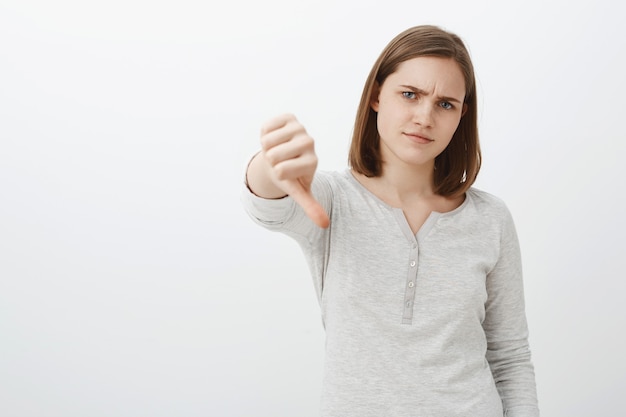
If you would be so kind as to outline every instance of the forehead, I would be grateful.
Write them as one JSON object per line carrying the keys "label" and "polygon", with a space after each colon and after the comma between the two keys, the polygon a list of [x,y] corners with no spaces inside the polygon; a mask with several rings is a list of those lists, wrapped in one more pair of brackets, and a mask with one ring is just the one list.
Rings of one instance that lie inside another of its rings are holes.
{"label": "forehead", "polygon": [[455,60],[451,58],[425,56],[410,59],[399,64],[395,72],[389,75],[383,84],[398,85],[409,85],[427,91],[435,91],[440,95],[456,96],[464,97],[465,93],[465,80],[459,64]]}

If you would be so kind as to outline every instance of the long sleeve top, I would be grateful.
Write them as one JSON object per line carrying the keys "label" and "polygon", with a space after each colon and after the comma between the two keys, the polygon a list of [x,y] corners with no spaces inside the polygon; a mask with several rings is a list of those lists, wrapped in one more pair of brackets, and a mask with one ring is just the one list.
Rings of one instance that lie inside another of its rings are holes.
{"label": "long sleeve top", "polygon": [[321,404],[321,417],[475,416],[486,417],[539,417],[535,378],[528,341],[528,331],[525,311],[520,250],[513,220],[505,204],[495,196],[474,188],[467,190],[464,202],[458,208],[446,213],[432,212],[417,234],[413,234],[401,209],[389,206],[360,184],[348,170],[341,172],[318,172],[312,185],[313,194],[330,215],[330,227],[324,230],[316,226],[290,197],[274,200],[257,197],[245,187],[242,199],[245,209],[254,221],[271,230],[287,234],[298,242],[308,263],[319,303],[326,337],[324,374]]}

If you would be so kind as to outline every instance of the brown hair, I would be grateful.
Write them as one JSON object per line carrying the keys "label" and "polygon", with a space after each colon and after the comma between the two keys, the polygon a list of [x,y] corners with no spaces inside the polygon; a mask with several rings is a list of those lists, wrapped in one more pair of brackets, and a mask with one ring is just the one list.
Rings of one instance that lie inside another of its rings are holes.
{"label": "brown hair", "polygon": [[379,146],[380,140],[377,127],[377,114],[371,107],[372,96],[376,90],[376,85],[381,86],[387,77],[396,71],[401,63],[410,59],[422,56],[431,56],[455,59],[464,75],[466,92],[464,102],[467,108],[449,144],[443,152],[435,158],[434,187],[436,194],[449,197],[462,195],[474,182],[480,169],[481,157],[477,124],[477,103],[473,65],[466,47],[459,37],[436,26],[423,25],[410,28],[399,34],[386,46],[372,68],[366,81],[357,112],[349,154],[349,165],[357,172],[370,177],[376,177],[382,175],[382,163]]}

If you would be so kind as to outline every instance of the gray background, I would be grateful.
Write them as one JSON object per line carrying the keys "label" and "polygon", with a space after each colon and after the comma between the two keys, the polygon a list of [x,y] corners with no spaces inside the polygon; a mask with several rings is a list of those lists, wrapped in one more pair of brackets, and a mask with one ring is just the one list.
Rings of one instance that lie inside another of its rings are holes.
{"label": "gray background", "polygon": [[244,162],[257,150],[259,126],[268,118],[282,112],[294,112],[315,138],[322,169],[344,169],[355,111],[367,73],[383,47],[397,33],[415,24],[432,23],[459,33],[469,46],[478,75],[481,137],[485,163],[476,185],[505,199],[514,215],[522,244],[528,313],[541,407],[544,416],[594,416],[620,413],[626,385],[625,311],[624,190],[626,37],[622,13],[612,1],[430,2],[233,1],[63,1],[0,1],[0,417],[50,416],[315,416],[321,384],[324,336],[311,281],[298,247],[290,239],[255,227],[238,204]]}

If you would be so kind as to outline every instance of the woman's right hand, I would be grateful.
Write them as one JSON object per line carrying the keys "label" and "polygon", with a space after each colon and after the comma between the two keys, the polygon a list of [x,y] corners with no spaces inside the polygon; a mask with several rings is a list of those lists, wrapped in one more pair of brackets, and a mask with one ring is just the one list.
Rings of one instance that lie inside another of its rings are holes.
{"label": "woman's right hand", "polygon": [[261,131],[261,150],[259,157],[263,158],[267,167],[269,178],[275,186],[293,198],[295,202],[301,206],[306,214],[314,223],[323,228],[328,227],[330,222],[329,218],[323,207],[315,199],[311,191],[311,186],[317,166],[318,161],[314,148],[314,141],[308,134],[302,124],[291,114],[284,114],[271,119],[264,124]]}

